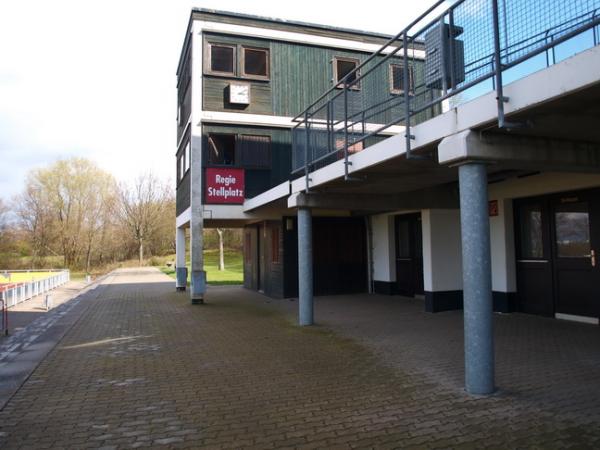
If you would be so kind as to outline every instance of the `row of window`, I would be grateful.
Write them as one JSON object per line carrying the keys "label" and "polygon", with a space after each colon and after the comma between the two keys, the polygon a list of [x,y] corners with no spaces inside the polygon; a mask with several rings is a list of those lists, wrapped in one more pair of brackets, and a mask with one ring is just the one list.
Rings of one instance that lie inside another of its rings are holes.
{"label": "row of window", "polygon": [[191,145],[189,141],[188,141],[185,147],[184,151],[179,154],[177,160],[177,182],[181,181],[190,168],[191,158]]}
{"label": "row of window", "polygon": [[[209,43],[207,47],[208,56],[207,61],[206,73],[214,75],[263,80],[269,80],[270,74],[270,56],[269,49],[230,44],[214,43]],[[343,80],[347,75],[351,74],[346,81],[356,90],[360,90],[360,81],[356,82],[361,70],[352,73],[360,63],[359,59],[343,57],[333,57],[333,79],[336,84]],[[390,92],[394,94],[404,93],[405,76],[403,64],[391,63],[389,67]],[[408,76],[409,90],[410,95],[414,93],[414,72],[413,67],[409,66]],[[241,63],[238,68],[238,56],[239,54]]]}
{"label": "row of window", "polygon": [[[263,80],[268,80],[270,76],[269,57],[269,50],[264,48],[259,48],[237,45],[211,43],[208,46],[208,59],[209,63],[206,70],[208,74],[227,76],[234,76],[244,78]],[[241,55],[241,64],[239,68],[237,63],[238,59],[238,55]]]}
{"label": "row of window", "polygon": [[[360,76],[360,70],[353,72],[360,64],[359,59],[349,58],[335,57],[333,62],[334,64],[334,82],[339,83],[348,75],[346,82],[353,89],[360,90],[360,80],[356,81]],[[389,65],[389,74],[390,92],[393,94],[400,94],[404,93],[405,77],[404,65],[397,63],[393,63]],[[415,84],[414,75],[414,68],[409,65],[408,76],[409,94],[414,94],[414,88]]]}
{"label": "row of window", "polygon": [[213,166],[239,166],[252,169],[267,169],[271,168],[271,141],[270,136],[237,134],[213,133],[209,133],[208,137],[207,160],[207,164]]}
{"label": "row of window", "polygon": [[[208,133],[207,161],[208,166],[237,166],[252,169],[271,169],[271,140],[270,136],[218,133]],[[177,161],[177,182],[182,180],[190,168],[191,156],[191,145],[188,140],[184,150],[178,154]]]}

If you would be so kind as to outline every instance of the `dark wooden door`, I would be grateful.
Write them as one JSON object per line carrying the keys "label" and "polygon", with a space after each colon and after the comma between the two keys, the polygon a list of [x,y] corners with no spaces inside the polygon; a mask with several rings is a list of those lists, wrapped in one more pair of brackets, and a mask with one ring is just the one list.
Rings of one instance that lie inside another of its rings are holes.
{"label": "dark wooden door", "polygon": [[552,242],[554,257],[554,267],[556,302],[556,313],[598,317],[600,313],[600,269],[596,257],[596,250],[600,242],[599,235],[600,227],[597,195],[592,192],[573,194],[564,194],[553,199],[551,203],[552,215]]}
{"label": "dark wooden door", "polygon": [[548,200],[543,198],[521,200],[515,202],[517,260],[516,264],[517,276],[517,289],[519,301],[519,311],[527,313],[548,316],[554,316],[553,265],[550,241],[550,220]]}
{"label": "dark wooden door", "polygon": [[420,214],[398,215],[395,220],[396,254],[396,289],[399,294],[409,296],[413,296],[424,293],[423,280],[422,235],[421,220]]}
{"label": "dark wooden door", "polygon": [[313,255],[314,289],[315,295],[331,295],[364,292],[368,290],[366,244],[366,231],[364,218],[336,218],[314,217],[313,222]]}
{"label": "dark wooden door", "polygon": [[600,270],[596,254],[600,241],[600,192],[596,190],[554,195],[515,201],[515,207],[517,258],[517,287],[520,311],[539,315],[552,316],[557,313],[594,317],[600,316]]}

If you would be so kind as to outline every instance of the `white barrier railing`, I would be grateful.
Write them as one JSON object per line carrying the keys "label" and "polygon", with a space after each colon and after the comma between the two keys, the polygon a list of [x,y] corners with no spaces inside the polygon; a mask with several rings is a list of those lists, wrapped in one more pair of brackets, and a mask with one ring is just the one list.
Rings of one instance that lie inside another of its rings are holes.
{"label": "white barrier railing", "polygon": [[0,285],[0,297],[4,302],[5,307],[9,308],[34,297],[45,293],[70,281],[70,270],[53,271],[52,275],[42,279],[10,284],[4,286]]}

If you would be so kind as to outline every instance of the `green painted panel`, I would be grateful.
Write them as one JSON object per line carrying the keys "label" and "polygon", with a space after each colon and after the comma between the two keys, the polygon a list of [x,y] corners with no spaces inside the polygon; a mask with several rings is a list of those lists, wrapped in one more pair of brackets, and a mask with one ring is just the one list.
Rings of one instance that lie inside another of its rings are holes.
{"label": "green painted panel", "polygon": [[[244,78],[240,76],[227,76],[211,75],[206,73],[208,61],[204,60],[204,69],[205,74],[203,80],[203,109],[213,111],[224,111],[255,114],[272,114],[271,85],[270,81],[260,81]],[[207,53],[208,43],[219,43],[239,46],[236,51],[236,74],[242,74],[241,59],[241,46],[256,47],[270,49],[271,42],[267,40],[250,38],[212,33],[206,33],[204,37],[205,53]],[[250,105],[237,105],[228,103],[228,85],[233,82],[242,82],[250,85],[251,89],[250,95],[251,99]]]}
{"label": "green painted panel", "polygon": [[240,81],[237,79],[226,79],[218,77],[205,76],[203,82],[204,96],[203,109],[213,111],[226,111],[230,112],[272,115],[271,87],[268,82],[252,82],[244,79],[244,83],[250,84],[250,96],[251,100],[249,105],[239,105],[228,103],[228,87],[231,82]]}
{"label": "green painted panel", "polygon": [[247,187],[246,189],[248,198],[262,192],[283,182],[290,178],[291,164],[291,132],[289,129],[254,127],[246,126],[246,127],[223,125],[203,125],[203,134],[205,138],[203,141],[206,146],[206,139],[209,133],[225,133],[269,136],[271,139],[271,170],[246,170],[247,182]]}
{"label": "green painted panel", "polygon": [[190,171],[188,171],[183,178],[179,183],[176,188],[176,214],[178,215],[184,212],[190,205]]}
{"label": "green painted panel", "polygon": [[[368,58],[370,54],[362,52],[340,50],[301,44],[210,33],[205,35],[205,42],[210,42],[261,47],[270,49],[270,81],[254,81],[233,77],[228,78],[204,75],[204,108],[208,110],[242,112],[283,116],[295,116],[333,86],[333,61],[335,57],[352,58],[361,62]],[[393,58],[377,68],[362,80],[360,90],[352,91],[348,93],[348,109],[350,113],[363,111],[367,108],[380,103],[384,105],[371,110],[372,116],[366,120],[371,123],[388,123],[404,114],[403,97],[390,93],[390,64],[401,63],[401,58]],[[251,84],[251,105],[245,106],[228,104],[225,97],[228,84],[234,80],[242,80]],[[344,98],[340,95],[332,105],[334,118],[341,119],[344,113]],[[424,77],[422,61],[413,61],[416,86],[422,84]],[[416,117],[416,123],[431,117],[431,112],[423,112]],[[240,59],[238,54],[237,69],[241,74]],[[321,112],[321,118],[325,118],[324,108]],[[372,61],[381,61],[383,55]],[[367,71],[370,66],[366,66],[362,72]]]}

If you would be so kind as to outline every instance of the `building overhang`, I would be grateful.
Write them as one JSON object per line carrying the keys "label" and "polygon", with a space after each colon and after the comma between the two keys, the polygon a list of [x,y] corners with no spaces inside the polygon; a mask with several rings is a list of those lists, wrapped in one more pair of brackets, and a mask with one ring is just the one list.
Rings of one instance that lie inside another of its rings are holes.
{"label": "building overhang", "polygon": [[[496,92],[490,92],[431,119],[411,127],[412,140],[411,151],[416,154],[429,155],[430,159],[425,161],[407,159],[405,136],[401,133],[349,156],[349,176],[346,182],[344,161],[340,160],[309,173],[309,189],[320,192],[355,194],[361,193],[386,194],[412,191],[456,181],[456,168],[440,165],[447,160],[438,161],[438,144],[445,138],[471,129],[483,137],[496,133],[523,136],[525,140],[570,141],[550,144],[558,158],[552,164],[543,164],[541,156],[524,158],[517,158],[516,151],[500,159],[497,154],[495,163],[489,166],[490,173],[505,173],[529,170],[597,171],[597,165],[587,163],[595,160],[594,146],[578,151],[579,156],[586,152],[586,164],[568,163],[571,156],[559,155],[564,148],[582,149],[582,142],[600,145],[600,129],[597,125],[600,113],[600,47],[594,47],[556,64],[506,85],[504,93],[510,100],[505,106],[505,111],[511,122],[521,121],[525,124],[522,128],[510,131],[498,130]],[[291,193],[306,191],[306,179],[302,177],[292,182]],[[569,118],[576,113],[577,121]],[[493,145],[485,148],[491,152]],[[504,150],[511,144],[503,144]]]}

